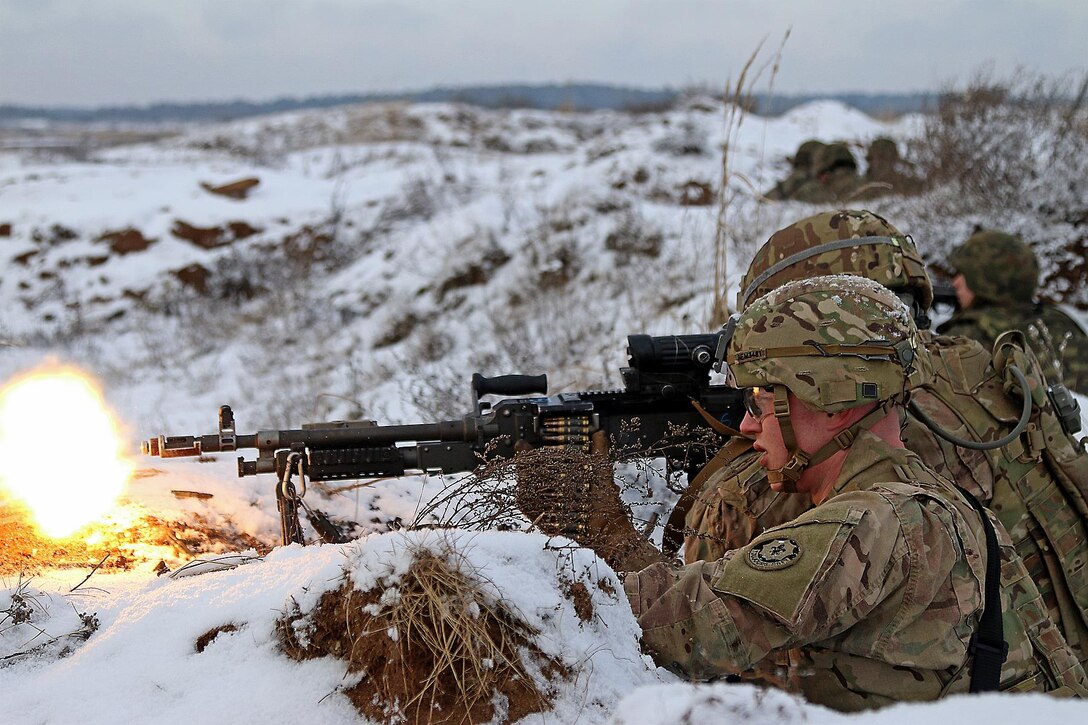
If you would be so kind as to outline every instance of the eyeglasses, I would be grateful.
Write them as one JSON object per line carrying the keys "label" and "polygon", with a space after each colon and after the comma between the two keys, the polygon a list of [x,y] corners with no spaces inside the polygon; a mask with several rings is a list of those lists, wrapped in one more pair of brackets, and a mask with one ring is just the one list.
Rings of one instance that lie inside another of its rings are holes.
{"label": "eyeglasses", "polygon": [[770,414],[774,411],[773,386],[751,387],[743,389],[743,403],[748,414],[754,419],[759,420]]}

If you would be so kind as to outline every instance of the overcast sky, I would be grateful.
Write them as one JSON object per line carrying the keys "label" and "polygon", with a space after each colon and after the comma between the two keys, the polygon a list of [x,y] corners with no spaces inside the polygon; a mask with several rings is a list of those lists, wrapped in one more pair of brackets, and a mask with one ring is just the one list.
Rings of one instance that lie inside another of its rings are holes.
{"label": "overcast sky", "polygon": [[785,92],[930,90],[967,75],[989,61],[1000,74],[1020,65],[1053,75],[1088,68],[1088,0],[429,0],[0,0],[0,103],[88,106],[176,101],[244,99],[421,89],[442,85],[587,81],[646,87],[720,84],[735,76],[762,38],[768,37],[766,58],[791,26],[775,88]]}

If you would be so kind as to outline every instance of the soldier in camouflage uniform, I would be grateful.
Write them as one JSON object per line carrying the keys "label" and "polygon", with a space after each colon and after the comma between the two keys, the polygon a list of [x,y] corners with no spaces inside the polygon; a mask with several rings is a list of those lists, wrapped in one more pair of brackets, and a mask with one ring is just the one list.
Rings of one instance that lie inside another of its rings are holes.
{"label": "soldier in camouflage uniform", "polygon": [[[658,663],[697,678],[736,675],[797,689],[812,701],[848,712],[906,700],[928,700],[977,689],[986,657],[971,645],[982,611],[995,615],[996,599],[986,602],[987,559],[999,546],[987,543],[983,516],[959,490],[927,468],[899,439],[899,416],[921,341],[908,309],[890,291],[868,280],[839,276],[792,282],[755,301],[740,317],[726,352],[730,382],[745,389],[749,412],[743,423],[776,490],[802,490],[817,506],[714,562],[698,562],[678,569],[660,562],[628,576],[624,586],[643,631],[643,641]],[[1055,628],[1000,523],[994,527],[1000,546],[1000,603],[1009,658],[998,669],[1001,689],[1088,695],[1085,673]]]}
{"label": "soldier in camouflage uniform", "polygon": [[1083,394],[1088,394],[1088,337],[1078,324],[1058,308],[1033,301],[1040,270],[1032,249],[1018,237],[996,231],[978,231],[948,256],[948,263],[957,272],[954,281],[961,309],[937,329],[941,334],[973,337],[989,349],[1000,334],[1007,330],[1036,328],[1051,351],[1054,367],[1060,369],[1066,385]]}
{"label": "soldier in camouflage uniform", "polygon": [[864,179],[864,185],[860,193],[855,198],[873,198],[890,193],[907,194],[916,192],[921,188],[920,180],[908,172],[907,166],[901,158],[895,141],[886,137],[879,137],[871,142],[866,153],[867,170]]}
{"label": "soldier in camouflage uniform", "polygon": [[765,194],[766,199],[781,200],[793,198],[795,191],[815,177],[813,166],[816,156],[827,145],[817,140],[807,140],[800,145],[791,161],[792,170],[786,178]]}
{"label": "soldier in camouflage uniform", "polygon": [[810,203],[830,203],[849,199],[858,191],[861,181],[857,172],[857,162],[846,143],[834,143],[825,146],[815,155],[813,166],[813,178],[796,189],[790,197],[795,200]]}
{"label": "soldier in camouflage uniform", "polygon": [[[1046,437],[1041,449],[1037,437],[1025,434],[1003,447],[987,451],[971,450],[940,438],[919,419],[919,412],[969,442],[999,439],[1011,430],[1022,411],[1022,398],[1006,393],[1006,374],[993,365],[989,353],[972,340],[931,335],[922,331],[926,349],[919,351],[920,366],[928,370],[916,383],[902,436],[908,447],[941,474],[953,480],[994,510],[1010,533],[1052,615],[1082,662],[1088,659],[1088,581],[1083,563],[1088,556],[1088,511],[1078,491],[1062,485],[1045,451],[1047,446],[1084,467],[1088,461],[1062,431]],[[742,310],[756,297],[788,281],[834,272],[863,275],[893,289],[910,308],[919,325],[928,325],[927,313],[934,294],[924,264],[912,241],[879,216],[863,211],[841,211],[815,215],[778,231],[757,252],[741,284],[737,307]],[[672,531],[666,533],[665,549],[671,553],[679,543],[669,546],[684,521],[686,562],[715,560],[731,549],[741,547],[768,528],[791,519],[812,506],[807,494],[781,494],[771,489],[748,441],[734,438],[690,484],[670,520]],[[1053,408],[1039,386],[1042,376],[1029,354],[1021,350],[1023,370],[1035,367],[1030,379],[1043,413]],[[1041,414],[1036,414],[1031,425],[1039,431]]]}

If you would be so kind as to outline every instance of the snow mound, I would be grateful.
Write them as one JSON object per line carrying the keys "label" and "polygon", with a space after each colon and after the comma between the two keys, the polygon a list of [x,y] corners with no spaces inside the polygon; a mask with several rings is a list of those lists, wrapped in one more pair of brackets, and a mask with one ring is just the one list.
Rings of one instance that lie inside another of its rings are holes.
{"label": "snow mound", "polygon": [[838,137],[830,140],[846,139],[867,140],[880,135],[888,133],[887,125],[842,102],[830,100],[819,100],[803,104],[792,109],[776,121],[780,124],[808,134],[812,138],[826,138],[829,131]]}
{"label": "snow mound", "polygon": [[[421,551],[456,552],[464,569],[472,571],[486,591],[533,631],[532,646],[567,670],[570,681],[552,695],[552,709],[544,716],[559,722],[603,722],[629,688],[673,679],[639,653],[639,631],[615,573],[591,553],[564,540],[513,532],[472,533],[454,529],[380,534],[344,546],[280,547],[264,559],[230,570],[174,579],[163,577],[129,593],[99,602],[100,629],[82,647],[44,671],[22,666],[0,669],[0,690],[5,691],[6,722],[165,723],[198,720],[213,712],[215,721],[340,723],[361,721],[345,693],[361,676],[347,673],[345,660],[326,656],[296,661],[285,655],[276,625],[289,611],[311,612],[324,595],[349,580],[359,589],[378,587],[391,593]],[[64,602],[52,597],[48,606],[60,631],[76,622],[61,621]]]}
{"label": "snow mound", "polygon": [[777,690],[763,689],[744,684],[688,684],[674,683],[639,688],[622,700],[610,722],[614,725],[637,725],[653,723],[744,723],[748,725],[785,725],[803,722],[812,725],[913,725],[922,721],[933,725],[973,722],[1006,723],[1079,721],[1085,705],[1077,700],[1061,700],[1038,694],[1012,695],[960,695],[934,703],[906,703],[875,711],[854,714],[837,712],[805,702],[800,698]]}

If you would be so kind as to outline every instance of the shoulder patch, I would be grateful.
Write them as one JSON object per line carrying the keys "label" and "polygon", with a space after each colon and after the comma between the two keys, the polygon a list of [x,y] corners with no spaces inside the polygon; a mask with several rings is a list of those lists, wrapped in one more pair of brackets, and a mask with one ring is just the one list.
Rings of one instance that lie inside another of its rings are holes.
{"label": "shoulder patch", "polygon": [[794,521],[769,530],[725,561],[715,572],[711,587],[719,593],[744,599],[787,622],[794,622],[808,606],[828,572],[838,560],[849,536],[866,513],[866,509],[853,504],[842,505],[825,503],[810,510]]}
{"label": "shoulder patch", "polygon": [[746,558],[748,565],[755,569],[762,571],[769,571],[787,568],[797,562],[803,554],[803,549],[800,543],[795,539],[786,537],[778,537],[763,542],[749,549]]}

